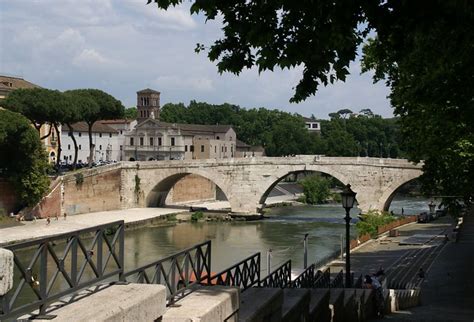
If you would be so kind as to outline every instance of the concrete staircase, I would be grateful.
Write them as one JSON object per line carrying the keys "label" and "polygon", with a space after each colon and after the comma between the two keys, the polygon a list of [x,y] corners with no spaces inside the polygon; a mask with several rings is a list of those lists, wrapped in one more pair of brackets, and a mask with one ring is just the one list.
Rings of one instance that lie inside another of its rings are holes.
{"label": "concrete staircase", "polygon": [[241,294],[241,298],[239,312],[239,317],[238,321],[253,322],[262,321],[283,321],[287,322],[320,321],[325,322],[364,321],[375,317],[374,299],[372,290],[335,288],[299,289],[259,288],[252,288]]}

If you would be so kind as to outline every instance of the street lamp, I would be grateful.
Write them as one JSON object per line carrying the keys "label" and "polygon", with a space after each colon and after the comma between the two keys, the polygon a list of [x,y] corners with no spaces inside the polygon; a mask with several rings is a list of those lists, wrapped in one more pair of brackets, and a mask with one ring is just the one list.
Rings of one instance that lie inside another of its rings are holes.
{"label": "street lamp", "polygon": [[351,219],[350,215],[350,211],[353,207],[356,199],[355,200],[356,193],[351,190],[351,185],[347,184],[344,188],[341,194],[342,205],[346,212],[345,218],[346,224],[346,278],[345,283],[346,287],[351,287],[351,280],[350,259],[350,223]]}
{"label": "street lamp", "polygon": [[430,213],[432,216],[435,212],[436,204],[432,202],[434,201],[432,200],[431,200],[429,205],[428,205],[429,207]]}

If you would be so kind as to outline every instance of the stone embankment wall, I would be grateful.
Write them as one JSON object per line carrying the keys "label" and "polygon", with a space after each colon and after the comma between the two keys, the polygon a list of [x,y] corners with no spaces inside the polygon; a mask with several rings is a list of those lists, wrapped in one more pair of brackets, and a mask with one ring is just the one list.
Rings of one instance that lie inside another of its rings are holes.
{"label": "stone embankment wall", "polygon": [[63,206],[63,210],[67,215],[71,215],[85,213],[120,209],[121,199],[120,195],[121,183],[121,169],[119,168],[108,171],[104,171],[97,169],[82,171],[82,183],[77,174],[65,176],[63,181],[64,185]]}
{"label": "stone embankment wall", "polygon": [[[378,235],[380,235],[386,232],[403,225],[417,221],[417,216],[407,216],[402,218],[388,224],[381,226],[377,227]],[[352,239],[350,242],[350,249],[352,249],[363,244],[371,239],[372,239],[370,235],[371,234],[365,234],[357,237],[357,239]]]}
{"label": "stone embankment wall", "polygon": [[50,191],[30,212],[26,217],[46,218],[49,217],[58,217],[62,215],[61,211],[62,191],[61,187],[62,179],[58,178],[51,182],[50,187]]}

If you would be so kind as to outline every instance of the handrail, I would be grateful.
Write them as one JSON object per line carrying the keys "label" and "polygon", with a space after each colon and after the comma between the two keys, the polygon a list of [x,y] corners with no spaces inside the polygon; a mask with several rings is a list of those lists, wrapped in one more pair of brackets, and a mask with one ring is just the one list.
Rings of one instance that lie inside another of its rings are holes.
{"label": "handrail", "polygon": [[329,288],[330,286],[330,268],[327,268],[324,272],[318,271],[318,273],[321,272],[319,275],[319,278],[317,278],[314,284],[314,288]]}
{"label": "handrail", "polygon": [[288,260],[279,267],[272,272],[262,280],[260,282],[260,286],[263,287],[280,288],[284,288],[288,286],[291,282],[291,260]]}
{"label": "handrail", "polygon": [[[291,282],[290,287],[295,288],[313,288],[316,280],[319,276],[317,273],[315,276],[315,264],[312,264],[307,268],[295,279]],[[318,273],[321,274],[320,270]]]}
{"label": "handrail", "polygon": [[333,280],[330,284],[330,288],[343,288],[344,286],[344,273],[342,269],[340,271]]}
{"label": "handrail", "polygon": [[162,284],[166,286],[167,290],[167,299],[171,304],[176,296],[192,286],[204,282],[210,285],[211,267],[211,241],[207,241],[188,248],[177,253],[124,273],[124,280],[130,282],[152,284]]}
{"label": "handrail", "polygon": [[[91,285],[99,283],[108,279],[122,280],[124,268],[124,220],[115,222],[31,241],[14,244],[5,247],[13,252],[15,270],[19,272],[20,279],[15,281],[12,289],[4,297],[0,296],[0,319],[7,319],[38,310],[40,315],[44,315],[49,305],[60,298],[74,293]],[[27,258],[21,251],[34,250],[33,256]],[[28,290],[32,299],[23,297]]]}
{"label": "handrail", "polygon": [[236,286],[244,290],[253,286],[259,285],[260,281],[260,253],[256,253],[252,255],[215,275],[210,278],[210,285],[217,285]]}

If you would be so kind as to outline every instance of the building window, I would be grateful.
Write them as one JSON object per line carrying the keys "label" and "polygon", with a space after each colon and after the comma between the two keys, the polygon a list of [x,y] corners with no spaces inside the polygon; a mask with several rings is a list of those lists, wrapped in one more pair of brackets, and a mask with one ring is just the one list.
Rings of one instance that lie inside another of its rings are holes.
{"label": "building window", "polygon": [[134,144],[134,138],[132,138],[134,137],[130,138],[130,145],[133,146]]}
{"label": "building window", "polygon": [[185,152],[188,152],[188,147],[189,146],[185,145]]}
{"label": "building window", "polygon": [[154,146],[154,139],[155,138],[151,137],[150,136],[149,141],[150,146]]}
{"label": "building window", "polygon": [[233,153],[233,146],[231,146],[231,153]]}
{"label": "building window", "polygon": [[124,150],[123,149],[123,146],[121,144],[120,146],[120,151]]}
{"label": "building window", "polygon": [[70,162],[72,160],[72,156],[70,154],[69,158]]}
{"label": "building window", "polygon": [[312,128],[318,129],[316,128],[318,128],[318,124],[316,123],[314,124],[312,124]]}
{"label": "building window", "polygon": [[144,141],[143,137],[140,137],[140,146],[143,146],[144,145]]}
{"label": "building window", "polygon": [[194,152],[194,145],[190,145],[190,152]]}
{"label": "building window", "polygon": [[201,152],[204,152],[204,145],[201,145]]}
{"label": "building window", "polygon": [[215,138],[218,140],[221,138],[218,136]]}
{"label": "building window", "polygon": [[109,133],[109,137],[112,138],[112,133]]}
{"label": "building window", "polygon": [[232,137],[229,137],[229,140],[232,141]]}
{"label": "building window", "polygon": [[99,150],[102,150],[102,145],[99,145]]}
{"label": "building window", "polygon": [[175,139],[173,136],[171,139],[171,146],[175,146]]}
{"label": "building window", "polygon": [[81,150],[81,145],[79,145],[78,149]]}
{"label": "building window", "polygon": [[102,137],[102,133],[99,133],[99,137]]}
{"label": "building window", "polygon": [[215,146],[215,153],[217,153],[217,146]]}
{"label": "building window", "polygon": [[162,144],[162,139],[160,136],[158,139],[158,145],[161,146]]}
{"label": "building window", "polygon": [[224,152],[224,146],[221,147],[221,152]]}
{"label": "building window", "polygon": [[227,152],[227,145],[225,148],[225,152]]}
{"label": "building window", "polygon": [[69,143],[68,145],[68,150],[72,149],[71,148],[71,145]]}
{"label": "building window", "polygon": [[81,131],[80,133],[79,131],[78,136],[81,137],[82,135]]}

